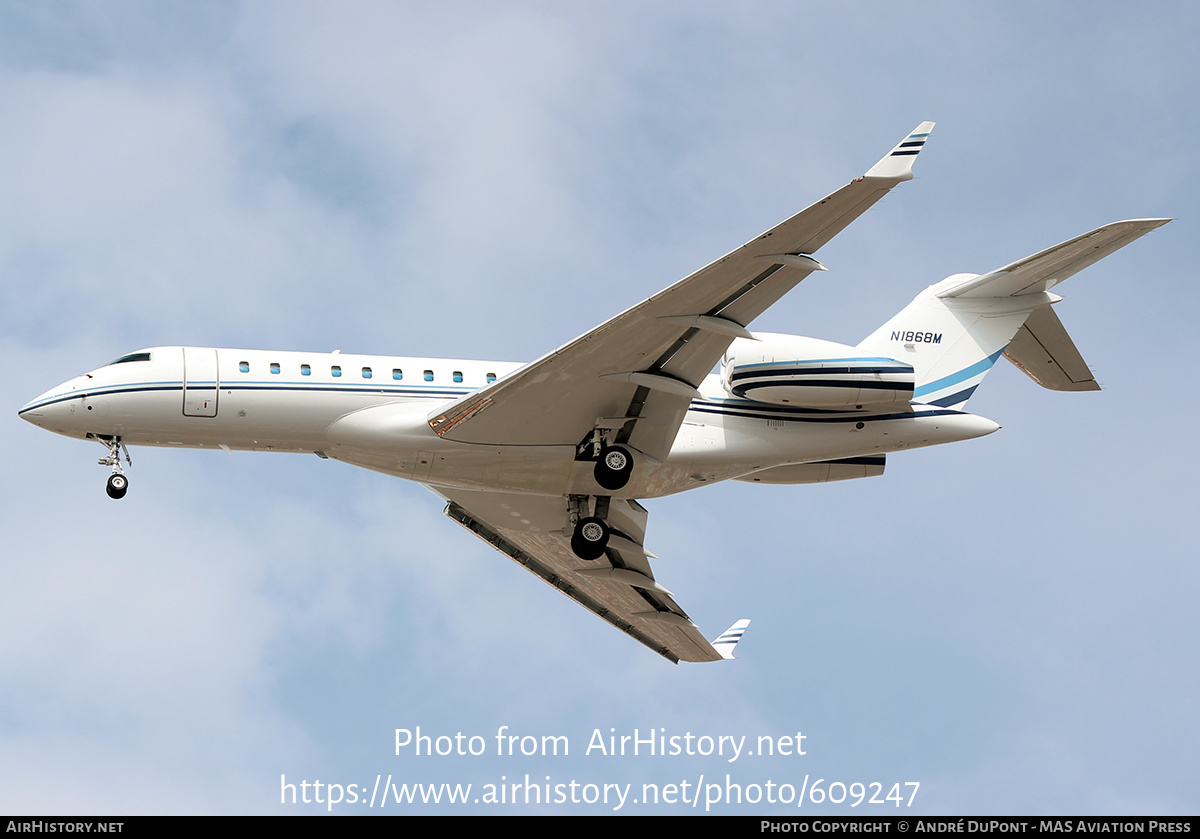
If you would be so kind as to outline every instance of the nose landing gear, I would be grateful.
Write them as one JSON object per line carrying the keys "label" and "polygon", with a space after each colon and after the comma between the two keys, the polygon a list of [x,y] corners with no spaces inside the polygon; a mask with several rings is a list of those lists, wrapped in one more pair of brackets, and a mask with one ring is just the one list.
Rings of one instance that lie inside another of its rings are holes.
{"label": "nose landing gear", "polygon": [[127,465],[132,465],[128,450],[119,436],[97,437],[98,441],[105,445],[108,450],[108,455],[99,459],[98,464],[104,466],[110,466],[112,470],[106,485],[106,492],[112,499],[119,499],[124,497],[128,488],[128,480],[121,465],[121,455],[123,451]]}
{"label": "nose landing gear", "polygon": [[128,486],[128,481],[124,474],[115,473],[110,476],[107,482],[106,491],[110,498],[121,499],[126,493]]}

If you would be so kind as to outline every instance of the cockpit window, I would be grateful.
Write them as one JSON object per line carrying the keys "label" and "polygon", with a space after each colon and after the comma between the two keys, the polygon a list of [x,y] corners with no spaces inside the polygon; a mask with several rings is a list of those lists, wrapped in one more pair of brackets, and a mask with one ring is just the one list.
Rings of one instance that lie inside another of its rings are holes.
{"label": "cockpit window", "polygon": [[125,355],[111,362],[109,366],[122,363],[142,361],[151,361],[151,353],[147,351],[148,352],[138,352]]}

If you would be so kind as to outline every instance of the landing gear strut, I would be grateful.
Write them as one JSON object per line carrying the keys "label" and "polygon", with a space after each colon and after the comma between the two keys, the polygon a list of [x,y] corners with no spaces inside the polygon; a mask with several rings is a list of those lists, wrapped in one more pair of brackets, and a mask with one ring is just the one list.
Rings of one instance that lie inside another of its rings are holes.
{"label": "landing gear strut", "polygon": [[110,466],[112,470],[106,485],[106,492],[112,499],[119,499],[124,497],[128,488],[128,480],[121,465],[121,456],[123,452],[127,464],[131,466],[131,460],[128,450],[119,436],[96,439],[108,448],[108,455],[99,459],[98,464],[104,466]]}

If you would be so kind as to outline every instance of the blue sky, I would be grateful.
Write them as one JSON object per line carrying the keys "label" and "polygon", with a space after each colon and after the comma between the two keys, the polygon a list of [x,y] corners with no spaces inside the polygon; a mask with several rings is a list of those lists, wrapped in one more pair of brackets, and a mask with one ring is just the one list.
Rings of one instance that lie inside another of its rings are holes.
{"label": "blue sky", "polygon": [[[324,811],[279,805],[280,780],[369,785],[376,780],[486,784],[506,780],[661,785],[729,776],[735,784],[920,782],[911,814],[1196,813],[1200,770],[1195,461],[1188,365],[1197,307],[1194,248],[1199,13],[1189,4],[952,3],[530,4],[28,3],[0,6],[0,335],[9,401],[0,620],[0,811],[51,813],[264,813]],[[129,496],[118,505],[104,495],[100,447],[50,435],[17,419],[16,408],[50,386],[138,347],[177,344],[531,360],[684,276],[857,176],[924,119],[938,121],[916,175],[822,250],[829,273],[812,276],[753,326],[855,343],[929,284],[958,271],[986,271],[1113,220],[1153,216],[1178,220],[1065,283],[1057,310],[1105,389],[1097,395],[1048,393],[1002,362],[970,404],[1005,427],[986,439],[891,457],[884,477],[824,486],[723,485],[647,503],[657,575],[710,636],[743,615],[755,620],[731,665],[674,667],[627,639],[441,516],[441,503],[423,488],[312,457],[135,449]],[[604,757],[583,753],[593,731],[779,737],[804,732],[806,755],[786,757]],[[393,730],[420,726],[425,733],[567,735],[569,757],[396,757]],[[598,805],[413,806],[411,812],[609,812]],[[811,806],[801,812],[894,814],[892,805]],[[798,811],[762,804],[713,807],[714,814]],[[621,812],[702,812],[700,807],[628,805]]]}

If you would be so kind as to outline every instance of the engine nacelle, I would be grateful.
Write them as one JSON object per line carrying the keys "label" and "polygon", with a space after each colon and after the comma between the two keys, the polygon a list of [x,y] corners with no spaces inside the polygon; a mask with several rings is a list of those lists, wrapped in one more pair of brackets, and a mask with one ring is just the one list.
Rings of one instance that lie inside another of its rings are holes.
{"label": "engine nacelle", "polygon": [[911,365],[892,359],[875,356],[851,346],[806,337],[771,333],[755,333],[760,340],[735,339],[727,351],[721,366],[722,385],[730,395],[767,403],[849,410],[908,404],[914,393],[914,371]]}

